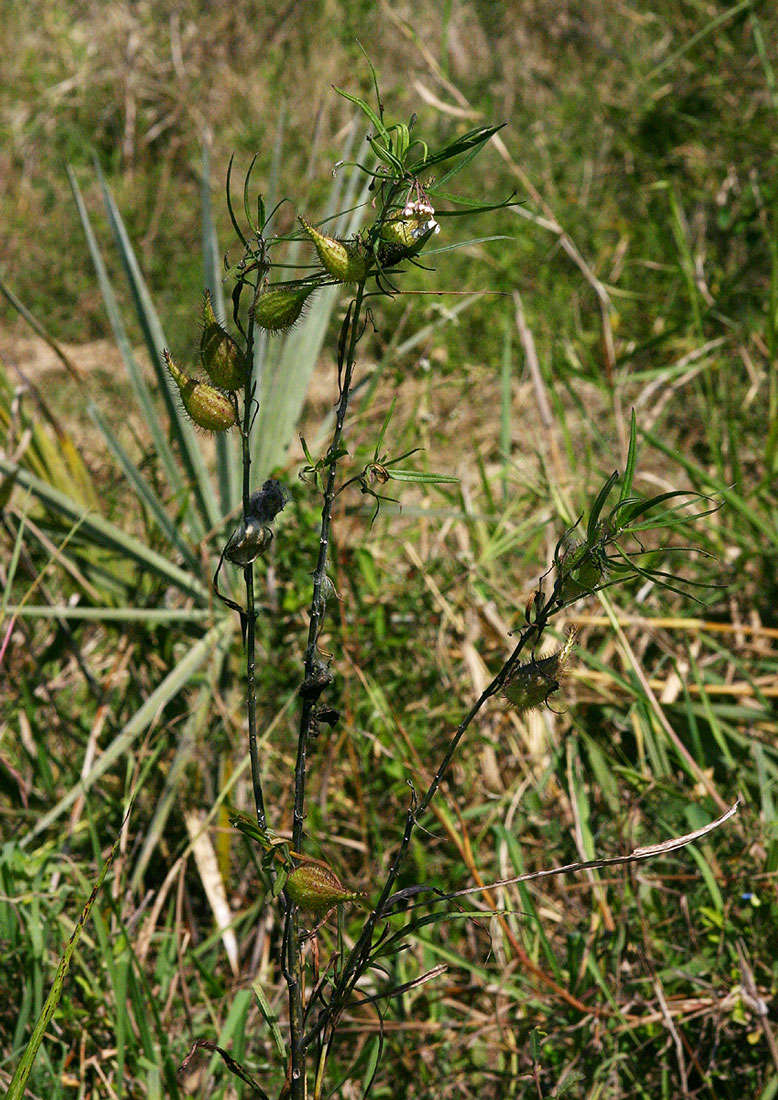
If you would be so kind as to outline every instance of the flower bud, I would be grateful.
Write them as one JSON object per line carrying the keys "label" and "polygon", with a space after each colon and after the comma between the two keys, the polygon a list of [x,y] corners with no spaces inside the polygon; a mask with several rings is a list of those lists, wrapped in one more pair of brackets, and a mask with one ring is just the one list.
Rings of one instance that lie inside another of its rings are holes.
{"label": "flower bud", "polygon": [[366,250],[357,243],[346,243],[322,234],[307,222],[304,218],[300,217],[299,220],[303,228],[313,242],[322,264],[329,275],[338,282],[352,283],[364,281],[369,272],[370,264]]}
{"label": "flower bud", "polygon": [[503,688],[503,693],[520,715],[546,703],[550,696],[558,690],[573,646],[575,642],[576,632],[571,631],[561,650],[545,658],[534,659],[525,664],[516,666],[511,673],[509,679]]}
{"label": "flower bud", "polygon": [[271,332],[287,331],[299,318],[307,299],[316,287],[311,285],[284,287],[278,286],[268,288],[258,296],[254,312],[255,321],[261,327]]}
{"label": "flower bud", "polygon": [[325,914],[334,907],[344,902],[358,900],[363,896],[358,892],[348,891],[330,867],[324,863],[311,861],[302,863],[289,873],[284,887],[289,898],[295,905],[318,916]]}
{"label": "flower bud", "polygon": [[237,421],[236,409],[229,397],[219,389],[190,377],[175,364],[166,348],[162,353],[168,371],[179,389],[184,408],[195,424],[209,431],[224,431],[234,426]]}
{"label": "flower bud", "polygon": [[204,294],[202,317],[202,332],[200,350],[203,367],[213,383],[222,389],[233,391],[244,387],[248,373],[248,364],[243,353],[234,339],[217,320],[213,310],[210,293],[207,289]]}

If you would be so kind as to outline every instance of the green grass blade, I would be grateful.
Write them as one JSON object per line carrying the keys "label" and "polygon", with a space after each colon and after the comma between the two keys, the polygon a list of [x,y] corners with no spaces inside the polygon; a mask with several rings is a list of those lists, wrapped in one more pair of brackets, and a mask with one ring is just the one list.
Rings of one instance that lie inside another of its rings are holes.
{"label": "green grass blade", "polygon": [[48,995],[34,1027],[33,1032],[11,1080],[7,1095],[7,1100],[20,1100],[24,1097],[28,1080],[47,1028],[53,1016],[61,997],[65,978],[69,968],[70,962],[88,917],[113,861],[119,841],[117,839],[107,860],[103,865],[93,890],[86,903],[60,960],[55,977]]}
{"label": "green grass blade", "polygon": [[47,829],[65,813],[79,796],[89,791],[101,776],[126,754],[135,742],[158,716],[163,708],[186,686],[194,675],[210,657],[215,646],[221,643],[225,635],[234,629],[233,621],[225,617],[192,647],[181,661],[166,677],[107,747],[86,776],[81,779],[57,803],[50,811],[40,818],[34,827],[19,843],[25,848],[34,838]]}
{"label": "green grass blade", "polygon": [[198,562],[179,530],[170,518],[162,502],[143,476],[137,466],[126,452],[114,433],[95,406],[90,404],[88,411],[90,416],[101,432],[111,452],[133,488],[138,498],[148,507],[161,531],[165,534],[169,541],[179,552],[193,573],[197,573],[200,567]]}
{"label": "green grass blade", "polygon": [[96,544],[113,550],[121,557],[132,561],[162,577],[185,593],[202,601],[209,600],[209,590],[197,578],[147,546],[109,521],[88,512],[79,504],[38,478],[0,456],[0,470],[8,474],[15,474],[18,483],[30,489],[34,496],[52,510],[63,515],[70,521],[81,521],[81,533],[86,535]]}

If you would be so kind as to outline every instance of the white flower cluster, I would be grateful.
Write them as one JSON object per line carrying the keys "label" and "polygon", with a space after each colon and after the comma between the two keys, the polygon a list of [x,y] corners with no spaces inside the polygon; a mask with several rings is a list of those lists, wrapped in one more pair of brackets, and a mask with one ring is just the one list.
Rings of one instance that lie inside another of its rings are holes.
{"label": "white flower cluster", "polygon": [[407,218],[413,217],[418,218],[429,215],[428,220],[425,221],[414,230],[412,235],[417,239],[433,232],[437,234],[440,232],[440,226],[434,218],[434,209],[428,200],[420,199],[412,202],[407,202],[403,210],[403,216]]}

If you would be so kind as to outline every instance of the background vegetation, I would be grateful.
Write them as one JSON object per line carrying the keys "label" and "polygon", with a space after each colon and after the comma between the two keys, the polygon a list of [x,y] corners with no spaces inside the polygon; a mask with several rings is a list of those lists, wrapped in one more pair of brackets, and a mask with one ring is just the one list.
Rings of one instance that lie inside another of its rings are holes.
{"label": "background vegetation", "polygon": [[[523,719],[493,706],[464,747],[409,880],[451,890],[581,858],[615,855],[700,825],[740,791],[747,801],[734,824],[695,848],[647,866],[484,894],[480,920],[455,920],[413,943],[391,979],[401,983],[442,962],[446,974],[401,996],[388,1010],[374,1096],[774,1097],[778,1092],[773,1000],[778,982],[776,668],[778,205],[775,5],[754,2],[440,3],[420,17],[418,5],[357,2],[217,7],[204,3],[4,3],[0,18],[0,142],[2,278],[81,370],[80,380],[47,358],[11,305],[1,305],[5,451],[150,547],[162,545],[154,514],[133,493],[84,409],[91,400],[153,484],[164,491],[147,425],[130,404],[64,165],[72,166],[114,271],[121,265],[103,222],[95,157],[117,200],[172,346],[196,351],[194,316],[202,286],[201,195],[206,148],[219,244],[231,243],[221,185],[231,152],[313,210],[323,208],[353,114],[329,84],[368,92],[357,36],[376,64],[390,111],[447,134],[499,119],[510,123],[477,166],[477,194],[517,191],[523,206],[485,218],[477,231],[507,237],[436,257],[434,285],[452,294],[398,297],[359,349],[365,377],[349,447],[371,449],[395,392],[394,449],[423,443],[429,468],[458,475],[460,485],[407,494],[369,527],[370,508],[350,499],[335,520],[335,602],[327,624],[343,720],[318,738],[307,829],[347,882],[370,892],[396,842],[411,776],[419,785],[462,710],[501,659],[560,534],[623,456],[630,408],[637,410],[641,446],[636,485],[648,494],[684,486],[715,496],[723,507],[696,526],[700,552],[684,558],[689,579],[726,582],[694,603],[653,585],[611,590],[569,610],[580,644],[559,705]],[[0,1006],[0,1080],[8,1080],[49,988],[66,939],[112,842],[121,838],[113,873],[88,922],[30,1083],[30,1096],[250,1096],[250,1091],[203,1055],[175,1085],[175,1071],[196,1036],[218,1039],[272,1091],[273,1038],[254,990],[271,1011],[284,1002],[270,939],[277,934],[249,850],[229,827],[224,802],[250,807],[237,636],[211,643],[221,656],[165,702],[153,694],[195,653],[218,617],[201,592],[189,593],[88,539],[3,481],[5,604],[78,604],[73,617],[5,613],[0,741],[0,966],[8,993]],[[290,827],[290,777],[315,505],[297,478],[299,453],[275,471],[293,488],[268,568],[259,638],[267,804]],[[370,1005],[354,1010],[335,1055],[346,1083],[334,1095],[359,1096],[377,1055],[378,1017]],[[332,400],[334,364],[323,356],[301,425],[310,443]],[[234,941],[214,918],[214,882],[221,883],[234,918]],[[206,587],[214,564],[205,532],[190,576]],[[490,291],[453,317],[460,290]],[[97,761],[104,770],[86,797],[77,785]],[[147,705],[146,725],[128,740],[127,722]],[[88,608],[109,606],[117,621],[90,621]],[[73,800],[50,825],[44,816],[68,796]],[[207,813],[209,844],[194,842]]]}

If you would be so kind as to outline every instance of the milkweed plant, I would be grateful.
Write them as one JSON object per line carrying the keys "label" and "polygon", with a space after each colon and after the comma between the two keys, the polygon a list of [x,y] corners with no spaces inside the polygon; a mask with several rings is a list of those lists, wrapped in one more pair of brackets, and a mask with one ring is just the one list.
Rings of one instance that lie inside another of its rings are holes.
{"label": "milkweed plant", "polygon": [[[412,265],[423,269],[443,224],[514,203],[514,196],[492,203],[476,203],[450,195],[447,182],[475,158],[501,126],[481,126],[438,148],[418,136],[415,116],[407,123],[387,122],[374,73],[375,104],[340,90],[369,120],[369,162],[350,165],[368,179],[365,227],[348,239],[332,237],[311,210],[299,214],[292,234],[274,234],[279,207],[267,211],[263,197],[252,196],[251,167],[244,180],[242,218],[232,203],[232,161],[227,175],[227,204],[243,255],[225,274],[230,298],[229,321],[217,316],[207,291],[202,302],[199,376],[190,375],[168,350],[163,357],[186,413],[204,432],[238,432],[242,457],[242,514],[226,539],[213,576],[214,591],[240,618],[245,664],[247,731],[254,802],[252,814],[235,811],[231,823],[256,845],[267,884],[267,905],[277,907],[280,923],[277,964],[288,993],[280,1099],[327,1095],[327,1058],[344,1011],[366,1000],[359,981],[430,919],[431,904],[447,900],[426,884],[397,889],[413,839],[477,716],[495,696],[521,712],[546,705],[559,690],[576,644],[572,633],[551,655],[539,656],[550,622],[569,605],[610,585],[638,577],[678,590],[679,578],[653,567],[640,539],[653,528],[675,529],[709,511],[705,506],[690,517],[687,494],[673,490],[647,500],[633,493],[636,451],[634,415],[624,472],[611,474],[593,500],[588,515],[561,535],[549,569],[530,598],[512,651],[450,737],[425,792],[411,786],[406,816],[384,879],[365,892],[342,882],[333,866],[306,853],[306,791],[312,760],[308,754],[321,724],[335,725],[340,717],[330,695],[335,673],[319,642],[327,603],[333,589],[327,572],[333,516],[349,491],[370,495],[377,513],[386,482],[454,481],[401,465],[413,452],[393,457],[382,453],[385,422],[372,460],[361,470],[350,468],[346,439],[350,401],[359,372],[358,349],[369,319],[384,299],[402,293],[404,276]],[[291,836],[284,836],[265,797],[256,716],[257,669],[255,647],[257,571],[274,538],[274,527],[290,496],[289,488],[272,478],[254,486],[251,473],[252,431],[259,408],[253,367],[258,340],[290,330],[319,291],[336,284],[348,299],[333,350],[338,373],[334,424],[326,451],[317,457],[303,440],[306,462],[300,491],[319,496],[320,522],[310,541],[316,548],[299,703]],[[346,905],[362,907],[362,928],[347,949],[339,921],[339,946],[329,958],[320,958],[317,936],[322,925]],[[183,1066],[187,1065],[199,1047],[220,1053],[227,1067],[267,1100],[267,1087],[211,1041],[197,1039]],[[295,276],[276,258],[291,239],[308,246],[307,265]],[[241,599],[225,580],[231,569],[242,575]],[[410,987],[406,984],[367,999],[385,1001]]]}

